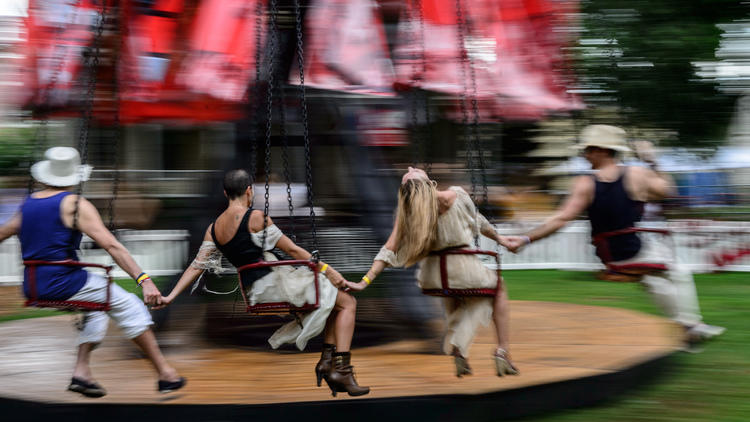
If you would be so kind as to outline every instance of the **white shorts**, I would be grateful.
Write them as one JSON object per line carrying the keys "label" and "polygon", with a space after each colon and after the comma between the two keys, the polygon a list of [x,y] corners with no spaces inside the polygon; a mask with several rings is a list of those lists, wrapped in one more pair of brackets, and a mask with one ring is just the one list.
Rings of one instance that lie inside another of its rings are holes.
{"label": "white shorts", "polygon": [[[110,310],[106,312],[99,311],[86,313],[79,337],[78,344],[89,343],[100,343],[106,334],[110,316],[116,322],[127,338],[131,339],[137,337],[147,330],[153,323],[150,313],[142,301],[134,293],[129,293],[113,282],[110,287]],[[67,300],[76,301],[104,302],[106,298],[107,277],[94,273],[89,273],[87,281],[79,291]]]}

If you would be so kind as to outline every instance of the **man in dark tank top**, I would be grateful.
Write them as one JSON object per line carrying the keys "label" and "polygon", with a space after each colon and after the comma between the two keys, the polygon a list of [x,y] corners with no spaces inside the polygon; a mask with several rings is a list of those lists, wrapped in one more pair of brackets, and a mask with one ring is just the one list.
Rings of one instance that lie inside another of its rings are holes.
{"label": "man in dark tank top", "polygon": [[[594,171],[592,175],[579,176],[573,181],[570,194],[555,214],[544,223],[522,236],[513,237],[510,249],[514,253],[525,245],[543,238],[557,231],[585,212],[590,220],[592,238],[598,234],[633,227],[642,219],[645,202],[662,200],[673,192],[672,178],[658,170],[648,142],[640,142],[639,154],[650,167],[621,167],[619,154],[629,152],[625,131],[618,127],[607,125],[590,125],[582,130],[580,143],[574,147],[582,150],[583,156],[591,165]],[[671,252],[650,239],[641,239],[634,232],[626,235],[610,237],[607,243],[597,243],[597,255],[608,264],[639,263],[660,263],[666,265],[667,270],[659,273],[644,275],[641,280],[666,315],[685,328],[687,342],[703,341],[722,333],[725,328],[704,324],[702,320],[692,274],[682,266],[676,263]]]}

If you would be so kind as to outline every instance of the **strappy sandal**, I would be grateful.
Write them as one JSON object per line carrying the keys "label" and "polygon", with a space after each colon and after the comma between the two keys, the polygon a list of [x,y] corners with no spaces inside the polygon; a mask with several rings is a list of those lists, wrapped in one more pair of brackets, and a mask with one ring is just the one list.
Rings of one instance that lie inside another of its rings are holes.
{"label": "strappy sandal", "polygon": [[501,348],[497,348],[493,356],[494,361],[496,367],[497,375],[501,377],[505,375],[518,375],[519,371],[512,363],[508,357],[508,352]]}

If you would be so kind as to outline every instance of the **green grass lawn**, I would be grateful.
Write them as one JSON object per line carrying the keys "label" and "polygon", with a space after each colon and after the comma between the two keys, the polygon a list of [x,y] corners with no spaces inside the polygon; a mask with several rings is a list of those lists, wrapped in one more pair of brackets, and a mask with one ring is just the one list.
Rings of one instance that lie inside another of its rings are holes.
{"label": "green grass lawn", "polygon": [[[537,421],[750,421],[750,273],[696,274],[696,282],[704,317],[706,322],[727,327],[727,333],[706,345],[705,350],[698,354],[678,354],[672,361],[671,370],[652,383],[642,386],[614,399],[593,407],[557,412],[526,420]],[[633,283],[616,283],[597,280],[590,272],[550,271],[504,271],[511,299],[565,302],[599,306],[618,307],[659,315],[659,311],[651,302],[649,296],[640,285]],[[0,317],[0,321],[35,316],[49,316],[51,311],[23,310],[16,314]],[[380,280],[366,294],[378,296],[386,291],[377,287],[386,281]],[[118,282],[129,291],[137,291],[132,279]],[[156,280],[166,295],[164,280]]]}
{"label": "green grass lawn", "polygon": [[[706,345],[704,351],[698,354],[679,353],[672,361],[671,370],[654,382],[594,407],[557,412],[526,420],[537,421],[750,421],[750,274],[740,273],[695,275],[696,283],[704,319],[709,323],[727,327],[727,333]],[[659,315],[658,311],[643,288],[633,283],[618,283],[599,281],[591,273],[554,271],[508,271],[504,273],[511,298],[515,300],[543,300],[625,308]]]}

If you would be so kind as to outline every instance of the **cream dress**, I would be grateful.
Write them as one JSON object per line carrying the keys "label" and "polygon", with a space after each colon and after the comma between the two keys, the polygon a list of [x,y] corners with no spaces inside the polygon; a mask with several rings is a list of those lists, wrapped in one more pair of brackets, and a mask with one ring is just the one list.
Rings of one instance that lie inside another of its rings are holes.
{"label": "cream dress", "polygon": [[[443,347],[445,353],[450,354],[455,345],[463,356],[468,356],[468,350],[480,324],[487,326],[492,317],[494,299],[490,297],[463,297],[459,298],[447,297],[443,299],[446,316],[447,331]],[[453,186],[448,189],[457,193],[457,197],[451,207],[438,217],[436,242],[432,249],[436,251],[451,247],[473,245],[475,236],[480,234],[482,228],[492,227],[485,217],[478,213],[468,193],[460,187]],[[497,273],[484,265],[476,255],[447,255],[447,266],[448,284],[450,288],[495,288],[497,284]],[[442,289],[439,262],[439,256],[428,256],[420,261],[417,275],[418,285],[424,289]],[[402,266],[404,261],[398,254],[383,247],[375,259],[381,260],[394,267]]]}
{"label": "cream dress", "polygon": [[[315,302],[314,276],[312,271],[306,267],[275,266],[270,268],[271,272],[253,283],[246,293],[251,305],[273,302],[288,302],[296,306]],[[318,277],[319,291],[319,308],[305,314],[299,322],[293,320],[279,328],[267,341],[275,349],[286,343],[295,344],[299,350],[304,350],[308,341],[322,332],[327,319],[335,304],[338,291],[324,275],[319,273]],[[197,268],[217,271],[221,269],[222,254],[211,241],[204,241],[196,258],[192,265]],[[268,231],[264,251],[271,251],[283,234],[275,224],[264,229]],[[251,233],[252,240],[259,248],[263,243],[264,232]],[[264,252],[264,260],[269,261],[277,261],[276,256],[269,252]]]}

